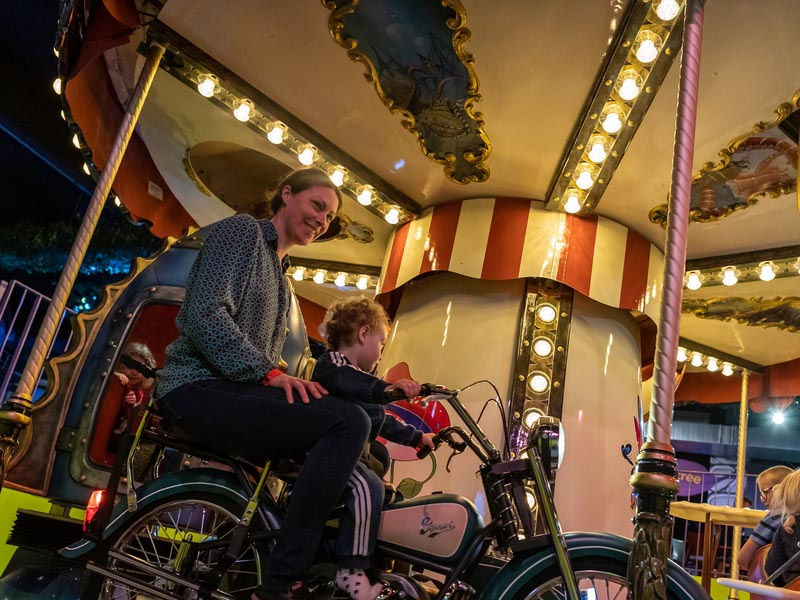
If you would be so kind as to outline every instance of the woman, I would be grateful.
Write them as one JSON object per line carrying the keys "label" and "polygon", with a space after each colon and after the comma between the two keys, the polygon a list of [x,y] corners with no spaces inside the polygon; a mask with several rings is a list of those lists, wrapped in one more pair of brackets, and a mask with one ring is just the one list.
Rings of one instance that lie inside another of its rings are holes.
{"label": "woman", "polygon": [[307,245],[326,231],[341,205],[341,193],[324,172],[314,168],[294,171],[281,181],[270,201],[274,216],[269,220],[257,220],[247,215],[238,215],[222,220],[211,230],[187,280],[185,299],[176,321],[181,336],[168,346],[156,393],[161,408],[194,438],[228,452],[248,456],[306,456],[297,480],[282,534],[270,556],[267,576],[252,599],[288,600],[307,595],[302,579],[311,563],[328,516],[341,495],[359,457],[369,432],[369,419],[357,405],[328,396],[323,386],[288,375],[277,369],[286,335],[290,294],[284,274],[288,264],[287,252],[296,245]]}
{"label": "woman", "polygon": [[[781,518],[781,526],[776,529],[770,549],[767,554],[764,567],[767,574],[772,574],[800,551],[800,529],[798,522],[800,515],[800,470],[795,470],[783,479],[781,483],[776,486],[773,492],[773,508],[780,512]],[[776,585],[785,585],[800,576],[800,560],[795,560],[776,580]]]}

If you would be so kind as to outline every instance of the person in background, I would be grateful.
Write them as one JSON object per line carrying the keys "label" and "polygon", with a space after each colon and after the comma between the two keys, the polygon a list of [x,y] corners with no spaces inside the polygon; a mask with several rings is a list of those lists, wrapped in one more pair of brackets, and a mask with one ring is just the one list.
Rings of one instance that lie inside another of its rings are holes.
{"label": "person in background", "polygon": [[282,372],[278,367],[286,338],[291,292],[284,273],[289,266],[288,253],[293,247],[307,245],[326,232],[341,205],[341,193],[324,171],[312,167],[291,172],[278,185],[270,199],[272,219],[257,219],[242,213],[219,221],[208,234],[187,279],[185,298],[175,322],[181,335],[167,347],[155,394],[165,420],[182,429],[194,439],[239,456],[304,457],[280,536],[269,554],[263,584],[251,595],[252,600],[296,600],[310,597],[306,579],[327,519],[344,491],[367,438],[371,423],[360,406],[328,395],[324,386]]}
{"label": "person in background", "polygon": [[[334,303],[326,312],[321,329],[330,351],[320,356],[317,360],[312,378],[327,388],[330,392],[360,405],[370,417],[371,425],[370,439],[374,440],[378,434],[390,441],[413,447],[434,447],[433,433],[426,433],[401,423],[385,411],[384,405],[390,401],[385,392],[400,389],[409,400],[420,393],[420,384],[410,379],[401,379],[391,384],[374,375],[388,332],[388,316],[381,305],[365,296]],[[382,590],[382,585],[371,583],[364,569],[370,568],[377,538],[381,512],[387,494],[382,479],[368,465],[368,456],[357,464],[348,484],[349,493],[345,501],[346,510],[340,524],[336,548],[338,568],[336,579],[337,587],[348,594],[352,600],[374,600]]]}
{"label": "person in background", "polygon": [[[776,486],[773,495],[773,504],[775,511],[780,516],[780,527],[778,527],[772,540],[772,545],[766,556],[765,565],[765,571],[768,575],[773,573],[791,558],[800,552],[800,506],[800,470],[795,470],[784,478],[782,482]],[[776,585],[785,585],[800,575],[800,560],[797,560],[784,571],[775,581]]]}
{"label": "person in background", "polygon": [[114,375],[122,386],[124,391],[123,401],[115,423],[115,428],[109,440],[109,451],[117,453],[122,436],[126,434],[137,410],[143,405],[147,393],[155,382],[155,375],[156,361],[151,351],[146,344],[139,342],[129,342],[125,346],[122,354],[114,370]]}
{"label": "person in background", "polygon": [[756,483],[762,501],[769,512],[767,516],[763,518],[743,545],[738,556],[738,564],[741,570],[745,570],[749,568],[753,558],[760,548],[771,542],[776,530],[780,523],[780,514],[772,510],[773,489],[788,475],[793,472],[791,468],[781,465],[768,468],[757,476]]}

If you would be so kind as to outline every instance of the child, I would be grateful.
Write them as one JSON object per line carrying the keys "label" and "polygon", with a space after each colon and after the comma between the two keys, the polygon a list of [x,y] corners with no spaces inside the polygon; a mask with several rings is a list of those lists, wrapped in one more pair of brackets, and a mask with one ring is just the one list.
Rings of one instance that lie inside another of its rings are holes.
{"label": "child", "polygon": [[[385,412],[383,405],[388,402],[385,393],[395,389],[402,390],[407,398],[414,398],[420,393],[420,385],[413,380],[402,379],[390,384],[374,375],[388,332],[388,318],[383,308],[372,300],[363,297],[337,302],[328,309],[321,328],[330,351],[318,358],[312,378],[334,395],[358,403],[369,416],[371,424],[370,441],[379,434],[390,441],[414,447],[427,446],[433,448],[433,434],[423,432],[402,424]],[[348,593],[353,600],[372,600],[383,590],[380,584],[371,584],[364,571],[370,564],[376,541],[385,494],[385,489],[381,478],[362,461],[357,464],[348,484],[349,493],[346,502],[346,512],[341,521],[336,550],[339,566],[336,578],[337,587]]]}
{"label": "child", "polygon": [[125,347],[119,361],[114,370],[114,375],[123,387],[125,394],[115,425],[115,429],[109,441],[109,450],[116,453],[119,447],[121,437],[126,433],[134,415],[145,400],[146,393],[154,384],[156,361],[148,346],[140,342],[129,342]]}
{"label": "child", "polygon": [[[769,575],[774,572],[797,553],[800,548],[800,528],[797,523],[800,512],[800,470],[795,470],[785,477],[781,483],[775,488],[773,495],[773,508],[779,513],[781,525],[776,531],[765,561],[765,570]],[[800,562],[796,562],[777,578],[776,585],[785,585],[800,575]]]}
{"label": "child", "polygon": [[748,569],[753,558],[758,550],[765,545],[770,543],[781,520],[780,514],[772,510],[773,489],[788,475],[793,472],[791,468],[782,465],[778,465],[762,471],[757,477],[756,482],[762,501],[770,513],[762,519],[742,547],[738,556],[738,566],[744,570]]}

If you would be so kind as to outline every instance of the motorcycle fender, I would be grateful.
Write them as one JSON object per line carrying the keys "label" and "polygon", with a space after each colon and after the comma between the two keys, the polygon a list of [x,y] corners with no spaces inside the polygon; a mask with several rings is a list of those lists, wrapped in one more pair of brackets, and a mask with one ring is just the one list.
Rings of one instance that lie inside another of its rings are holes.
{"label": "motorcycle fender", "polygon": [[[481,595],[481,600],[511,600],[523,589],[527,588],[530,580],[546,569],[557,564],[555,554],[547,548],[517,555],[492,578],[487,588]],[[631,539],[607,533],[594,533],[575,532],[564,534],[570,558],[591,557],[606,557],[627,562],[631,546]],[[670,560],[668,566],[668,577],[671,583],[684,590],[686,598],[697,598],[698,583],[678,565]]]}
{"label": "motorcycle fender", "polygon": [[[168,474],[146,483],[136,490],[137,511],[128,511],[124,496],[120,496],[112,514],[109,524],[103,532],[103,540],[107,539],[120,528],[141,514],[140,511],[155,503],[170,497],[191,494],[198,498],[208,494],[227,497],[243,508],[247,502],[248,498],[235,476],[230,472],[209,468],[194,468]],[[77,558],[90,552],[96,547],[96,543],[88,538],[84,538],[58,551],[60,555],[69,558]]]}

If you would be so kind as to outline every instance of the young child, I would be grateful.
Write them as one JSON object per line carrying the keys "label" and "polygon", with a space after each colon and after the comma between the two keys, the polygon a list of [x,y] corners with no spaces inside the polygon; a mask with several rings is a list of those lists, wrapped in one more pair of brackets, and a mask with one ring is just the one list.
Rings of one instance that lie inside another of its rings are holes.
{"label": "young child", "polygon": [[120,439],[126,432],[133,417],[145,400],[148,390],[153,386],[156,363],[154,356],[146,344],[139,342],[129,342],[125,347],[119,361],[114,370],[114,375],[123,387],[125,393],[122,404],[116,420],[114,431],[109,441],[109,450],[116,453],[119,447]]}
{"label": "young child", "polygon": [[[336,302],[328,309],[321,328],[330,351],[318,358],[312,378],[323,385],[331,394],[357,403],[366,411],[371,423],[370,441],[379,435],[393,442],[416,447],[427,446],[433,448],[433,435],[402,424],[385,412],[383,405],[387,403],[386,391],[401,389],[407,398],[414,398],[420,393],[420,385],[411,379],[402,379],[390,384],[374,375],[388,332],[388,318],[382,306],[366,297]],[[336,551],[339,568],[336,579],[337,587],[348,593],[353,600],[373,600],[382,590],[382,586],[370,582],[363,569],[370,567],[376,541],[385,494],[385,489],[381,478],[362,461],[357,465],[348,483],[349,492],[346,502],[346,512],[341,521]]]}
{"label": "young child", "polygon": [[778,465],[762,471],[757,477],[756,482],[762,501],[770,513],[761,520],[740,550],[738,561],[740,569],[748,569],[753,558],[758,550],[765,545],[771,543],[775,533],[781,521],[781,517],[779,513],[773,510],[772,504],[773,492],[774,487],[782,482],[786,476],[793,472],[791,468],[782,465]]}
{"label": "young child", "polygon": [[[773,573],[800,550],[800,529],[797,522],[800,517],[800,470],[795,470],[785,477],[781,483],[775,487],[773,494],[773,507],[780,517],[781,527],[777,528],[765,561],[765,571],[769,574]],[[780,575],[776,581],[776,585],[785,585],[800,575],[800,562],[796,562]]]}

